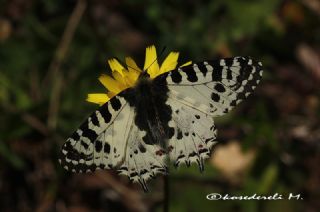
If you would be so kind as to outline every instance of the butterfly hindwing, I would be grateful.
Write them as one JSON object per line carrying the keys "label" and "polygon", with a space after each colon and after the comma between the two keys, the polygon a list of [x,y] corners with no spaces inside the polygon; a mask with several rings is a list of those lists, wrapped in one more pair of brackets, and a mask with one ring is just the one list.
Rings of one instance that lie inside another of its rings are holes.
{"label": "butterfly hindwing", "polygon": [[216,129],[213,120],[211,116],[201,111],[196,108],[188,106],[177,100],[169,97],[167,104],[171,105],[172,111],[172,118],[169,122],[169,126],[175,129],[174,135],[168,142],[168,150],[170,158],[174,162],[174,166],[178,166],[184,163],[188,166],[190,166],[190,163],[197,163],[199,166],[201,172],[204,166],[203,161],[210,156],[210,151],[212,147],[215,143],[216,135]]}
{"label": "butterfly hindwing", "polygon": [[167,174],[167,167],[165,163],[165,156],[164,151],[160,146],[155,144],[151,145],[144,142],[143,137],[145,136],[146,132],[142,130],[138,129],[137,125],[132,124],[127,142],[126,154],[125,159],[120,167],[119,166],[118,173],[128,176],[129,179],[134,182],[139,182],[143,189],[146,191],[148,190],[146,183],[150,178],[154,178],[158,173]]}

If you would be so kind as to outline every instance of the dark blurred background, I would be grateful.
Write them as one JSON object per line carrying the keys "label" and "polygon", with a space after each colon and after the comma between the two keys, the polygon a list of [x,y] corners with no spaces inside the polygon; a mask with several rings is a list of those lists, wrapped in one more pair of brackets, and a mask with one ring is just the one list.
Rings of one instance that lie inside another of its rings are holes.
{"label": "dark blurred background", "polygon": [[[240,55],[249,55],[261,61],[265,70],[263,78],[255,93],[235,109],[232,113],[217,120],[219,144],[215,147],[212,156],[206,163],[205,172],[200,174],[196,165],[189,168],[171,169],[169,180],[169,211],[320,211],[320,119],[319,93],[320,73],[320,0],[287,1],[283,0],[210,1],[182,0],[171,1],[113,0],[109,1],[97,0],[12,0],[8,1],[0,0],[0,197],[0,211],[162,211],[164,195],[162,176],[150,182],[151,193],[144,194],[139,186],[130,184],[125,177],[120,177],[111,171],[100,171],[93,174],[71,174],[62,169],[57,162],[57,154],[64,141],[97,106],[86,102],[86,94],[106,91],[97,79],[99,75],[108,71],[106,60],[114,55],[120,58],[130,54],[143,65],[145,47],[154,43],[159,49],[167,45],[167,51],[176,50],[181,52],[181,61],[195,61]],[[263,195],[281,194],[286,198],[289,193],[300,194],[303,200],[253,201],[208,201],[205,196],[210,193],[217,193],[235,195],[251,195],[255,193]]]}

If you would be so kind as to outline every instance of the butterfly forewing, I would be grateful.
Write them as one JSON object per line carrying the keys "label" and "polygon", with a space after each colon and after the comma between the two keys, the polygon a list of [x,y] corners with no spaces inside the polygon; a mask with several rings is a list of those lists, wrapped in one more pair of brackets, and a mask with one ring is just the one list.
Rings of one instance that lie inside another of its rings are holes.
{"label": "butterfly forewing", "polygon": [[125,148],[126,147],[125,138],[128,134],[122,133],[124,127],[130,118],[131,111],[133,111],[122,97],[116,96],[93,113],[89,117],[72,135],[65,143],[62,147],[60,154],[59,162],[61,163],[64,168],[73,172],[87,172],[96,170],[98,168],[111,168],[117,165],[123,161]]}
{"label": "butterfly forewing", "polygon": [[248,57],[236,57],[232,58],[228,58],[219,60],[206,61],[179,68],[175,71],[169,72],[165,77],[168,84],[169,90],[181,99],[192,104],[202,105],[203,104],[210,108],[210,113],[214,116],[219,116],[224,114],[231,110],[236,105],[251,94],[259,82],[262,76],[262,65]]}

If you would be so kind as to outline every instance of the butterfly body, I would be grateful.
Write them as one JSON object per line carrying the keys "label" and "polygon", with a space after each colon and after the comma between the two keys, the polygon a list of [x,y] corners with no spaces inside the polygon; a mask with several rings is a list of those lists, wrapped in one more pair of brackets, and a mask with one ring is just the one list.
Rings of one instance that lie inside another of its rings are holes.
{"label": "butterfly body", "polygon": [[165,80],[151,80],[147,74],[143,74],[137,81],[135,86],[124,91],[120,94],[128,103],[134,110],[136,115],[134,121],[139,130],[146,132],[146,134],[143,138],[144,142],[149,145],[158,145],[165,149],[167,145],[167,140],[171,138],[173,129],[168,126],[168,122],[170,121],[172,112],[170,106],[166,105],[166,102],[168,98],[168,89]]}

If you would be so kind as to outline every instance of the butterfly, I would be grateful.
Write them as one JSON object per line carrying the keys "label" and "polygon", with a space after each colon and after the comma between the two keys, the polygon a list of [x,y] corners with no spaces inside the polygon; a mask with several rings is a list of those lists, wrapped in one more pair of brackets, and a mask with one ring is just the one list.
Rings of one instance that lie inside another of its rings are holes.
{"label": "butterfly", "polygon": [[92,172],[98,169],[114,169],[120,174],[128,176],[131,181],[140,183],[143,189],[147,191],[147,180],[154,178],[158,174],[168,174],[167,159],[173,161],[174,166],[179,167],[182,163],[188,166],[192,163],[198,164],[201,173],[204,169],[204,160],[210,156],[211,149],[216,142],[217,132],[213,118],[226,114],[235,106],[250,95],[258,84],[262,76],[262,64],[249,57],[236,57],[193,63],[189,62],[177,68],[178,52],[171,52],[160,67],[157,59],[155,46],[149,46],[146,51],[145,67],[142,71],[131,57],[126,58],[126,67],[116,59],[108,60],[113,76],[102,75],[99,80],[109,91],[105,94],[89,94],[87,100],[100,104],[99,108],[90,115],[87,119],[67,140],[63,145],[59,157],[59,163],[67,170],[79,173]]}

